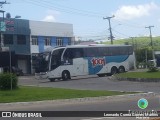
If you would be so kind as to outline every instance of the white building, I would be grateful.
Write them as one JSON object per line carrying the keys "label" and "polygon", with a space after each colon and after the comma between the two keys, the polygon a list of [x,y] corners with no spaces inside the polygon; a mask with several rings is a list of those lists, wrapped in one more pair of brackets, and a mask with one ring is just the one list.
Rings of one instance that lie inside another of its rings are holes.
{"label": "white building", "polygon": [[73,39],[74,41],[73,34],[73,26],[72,24],[64,23],[46,22],[38,21],[34,21],[19,19],[5,19],[6,25],[6,30],[3,34],[4,40],[4,47],[9,47],[10,50],[15,52],[16,58],[16,66],[22,69],[24,73],[33,73],[34,71],[32,68],[32,56],[36,54],[37,53],[45,51],[43,50],[45,49],[52,46],[63,46],[73,44]]}

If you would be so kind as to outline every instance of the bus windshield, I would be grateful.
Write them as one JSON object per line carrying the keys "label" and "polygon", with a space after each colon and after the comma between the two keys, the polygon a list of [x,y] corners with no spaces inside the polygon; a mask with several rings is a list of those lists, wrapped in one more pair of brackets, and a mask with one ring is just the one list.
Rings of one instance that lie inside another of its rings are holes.
{"label": "bus windshield", "polygon": [[61,65],[61,56],[63,52],[64,48],[59,49],[55,50],[54,50],[51,56],[51,67],[50,65],[51,69],[51,70],[55,69]]}
{"label": "bus windshield", "polygon": [[49,64],[50,56],[50,52],[42,52],[44,53],[39,53],[36,60],[35,72],[37,73],[42,72],[47,72],[49,69]]}

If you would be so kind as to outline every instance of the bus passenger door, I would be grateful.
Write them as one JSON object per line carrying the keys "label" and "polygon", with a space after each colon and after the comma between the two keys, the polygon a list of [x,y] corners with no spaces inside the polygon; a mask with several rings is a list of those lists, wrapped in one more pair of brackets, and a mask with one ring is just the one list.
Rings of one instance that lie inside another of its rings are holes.
{"label": "bus passenger door", "polygon": [[87,75],[88,73],[88,66],[87,68],[88,64],[87,62],[89,61],[87,61],[83,58],[76,58],[76,60],[75,58],[73,62],[74,68],[74,72],[76,76],[81,75]]}

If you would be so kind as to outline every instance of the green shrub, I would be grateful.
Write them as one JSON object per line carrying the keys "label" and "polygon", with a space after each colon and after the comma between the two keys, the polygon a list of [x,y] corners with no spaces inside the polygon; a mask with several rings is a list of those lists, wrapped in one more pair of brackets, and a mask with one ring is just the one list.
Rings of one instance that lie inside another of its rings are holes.
{"label": "green shrub", "polygon": [[[1,74],[0,75],[0,90],[8,90],[12,88],[11,87],[13,88],[11,89],[14,89],[18,88],[17,82],[18,84],[18,79],[16,75],[11,73],[3,73]],[[12,82],[12,86],[11,85],[11,81]]]}
{"label": "green shrub", "polygon": [[150,62],[149,64],[148,62],[148,72],[158,72],[159,71],[154,62]]}
{"label": "green shrub", "polygon": [[159,71],[157,67],[151,66],[148,68],[148,72],[158,72]]}

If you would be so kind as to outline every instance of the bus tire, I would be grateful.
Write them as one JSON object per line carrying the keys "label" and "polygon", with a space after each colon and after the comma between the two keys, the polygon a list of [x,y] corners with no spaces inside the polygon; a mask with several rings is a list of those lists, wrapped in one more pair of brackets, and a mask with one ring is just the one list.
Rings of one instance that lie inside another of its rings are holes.
{"label": "bus tire", "polygon": [[117,71],[117,67],[113,66],[111,69],[111,75],[117,74],[118,70]]}
{"label": "bus tire", "polygon": [[70,75],[69,71],[66,70],[62,72],[62,79],[65,81],[70,79]]}
{"label": "bus tire", "polygon": [[55,82],[55,79],[53,78],[49,78],[50,82]]}
{"label": "bus tire", "polygon": [[119,73],[124,73],[125,71],[125,70],[124,66],[120,66],[118,70]]}

